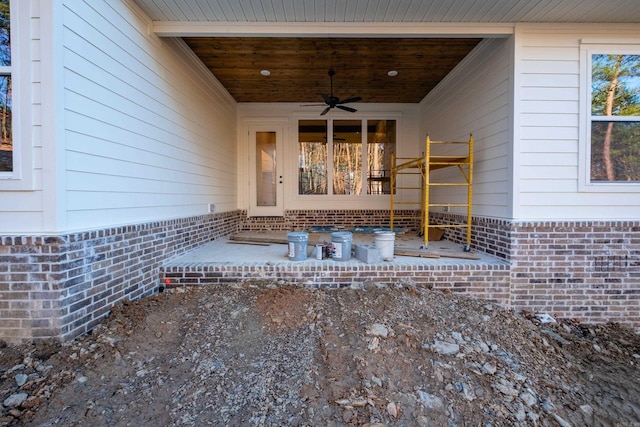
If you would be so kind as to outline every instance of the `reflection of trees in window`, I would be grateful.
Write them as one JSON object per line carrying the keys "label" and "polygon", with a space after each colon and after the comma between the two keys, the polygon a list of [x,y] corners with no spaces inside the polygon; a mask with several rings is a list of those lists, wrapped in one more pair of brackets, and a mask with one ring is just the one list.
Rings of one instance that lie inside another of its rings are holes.
{"label": "reflection of trees in window", "polygon": [[640,55],[612,55],[598,54],[592,56],[591,137],[591,181],[640,181]]}
{"label": "reflection of trees in window", "polygon": [[390,181],[391,159],[393,154],[395,154],[396,132],[396,124],[395,120],[369,120],[367,124],[367,143],[368,151],[367,156],[368,170],[369,194],[390,194]]}
{"label": "reflection of trees in window", "polygon": [[333,155],[333,193],[343,195],[354,195],[361,194],[362,188],[362,124],[360,120],[341,120],[334,122]]}
{"label": "reflection of trees in window", "polygon": [[12,158],[13,143],[12,136],[12,98],[11,61],[10,18],[9,0],[0,0],[0,171],[13,171]]}
{"label": "reflection of trees in window", "polygon": [[299,123],[299,174],[298,178],[299,182],[299,194],[327,194],[327,122],[324,120],[301,120]]}
{"label": "reflection of trees in window", "polygon": [[[359,120],[300,120],[298,130],[298,166],[299,194],[322,194],[345,195],[378,194],[389,194],[389,172],[391,168],[391,156],[395,152],[396,134],[396,120],[371,120],[365,121]],[[362,133],[365,126],[367,134],[364,140]]]}

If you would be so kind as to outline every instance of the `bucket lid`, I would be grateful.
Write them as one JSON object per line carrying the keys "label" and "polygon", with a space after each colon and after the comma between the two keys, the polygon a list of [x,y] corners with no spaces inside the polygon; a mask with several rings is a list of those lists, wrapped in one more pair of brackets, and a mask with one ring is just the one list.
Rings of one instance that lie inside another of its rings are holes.
{"label": "bucket lid", "polygon": [[306,232],[289,232],[288,235],[290,237],[308,237],[308,233]]}
{"label": "bucket lid", "polygon": [[352,234],[351,232],[335,232],[331,233],[332,238],[336,237],[349,238],[353,235]]}

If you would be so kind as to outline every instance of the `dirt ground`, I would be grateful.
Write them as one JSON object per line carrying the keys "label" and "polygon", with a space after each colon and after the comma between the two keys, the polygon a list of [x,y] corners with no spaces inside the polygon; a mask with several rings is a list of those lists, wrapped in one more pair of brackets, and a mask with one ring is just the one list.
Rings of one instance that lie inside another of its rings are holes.
{"label": "dirt ground", "polygon": [[640,335],[614,324],[589,326],[566,320],[554,323],[533,314],[516,314],[486,302],[406,285],[384,287],[371,283],[340,290],[311,290],[280,283],[247,282],[223,287],[176,289],[134,302],[121,303],[94,332],[65,345],[31,345],[0,348],[0,426],[63,426],[491,426],[640,426]]}

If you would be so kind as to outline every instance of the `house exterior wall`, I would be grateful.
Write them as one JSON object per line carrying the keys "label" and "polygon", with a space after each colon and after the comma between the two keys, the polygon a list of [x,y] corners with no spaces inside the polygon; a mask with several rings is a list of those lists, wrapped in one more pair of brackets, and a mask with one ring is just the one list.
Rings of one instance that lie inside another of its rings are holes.
{"label": "house exterior wall", "polygon": [[[640,316],[640,195],[635,184],[628,185],[628,191],[590,191],[583,186],[586,143],[579,102],[587,93],[581,82],[580,44],[586,40],[616,43],[640,43],[639,27],[611,25],[594,26],[521,24],[511,39],[488,41],[471,55],[483,53],[482,58],[468,57],[421,105],[422,128],[436,139],[464,140],[465,133],[472,132],[476,141],[473,195],[473,227],[472,246],[508,260],[511,266],[511,305],[514,309],[549,313],[588,322],[615,321],[638,327]],[[432,220],[436,223],[455,222],[455,213],[433,213]],[[500,94],[504,95],[501,109],[490,101],[500,99]],[[498,170],[502,179],[488,184]],[[449,239],[460,240],[459,236],[451,235]]]}
{"label": "house exterior wall", "polygon": [[586,81],[581,83],[581,72],[590,69],[581,63],[580,52],[581,43],[599,41],[606,44],[640,46],[640,25],[549,25],[517,24],[515,36],[515,95],[514,148],[517,154],[514,172],[514,220],[631,220],[640,218],[640,184],[625,184],[617,190],[593,191],[583,186],[586,172],[582,163],[586,158],[586,118],[580,115],[581,99],[587,97]]}
{"label": "house exterior wall", "polygon": [[[2,194],[7,201],[0,214],[0,233],[54,233],[208,213],[208,203],[214,203],[218,211],[234,210],[236,206],[236,103],[182,42],[158,38],[149,31],[152,22],[131,2],[66,1],[62,2],[33,2],[26,24],[31,28],[30,41],[40,47],[24,49],[23,55],[30,55],[33,66],[24,76],[34,88],[32,106],[36,113],[21,118],[31,121],[31,128],[21,134],[23,144],[31,142],[34,161],[30,172],[35,178],[32,187]],[[51,34],[41,42],[40,35],[44,33]]]}
{"label": "house exterior wall", "polygon": [[[27,86],[31,115],[20,115],[29,127],[19,135],[30,143],[32,185],[3,193],[0,220],[0,339],[12,342],[46,338],[67,339],[92,329],[117,301],[137,298],[158,290],[159,264],[168,258],[239,229],[236,190],[236,103],[182,43],[153,36],[148,18],[129,0],[103,2],[62,0],[53,2],[19,2],[29,13],[20,29],[28,29],[27,47],[20,54],[29,56],[26,76],[20,76]],[[207,213],[209,202],[216,205],[216,214]]]}
{"label": "house exterior wall", "polygon": [[150,20],[129,1],[114,2],[70,1],[63,13],[64,87],[65,201],[67,219],[62,228],[72,230],[202,214],[207,212],[209,202],[216,204],[219,212],[235,209],[236,119],[235,102],[211,75],[182,43],[149,35]]}
{"label": "house exterior wall", "polygon": [[514,221],[511,228],[512,303],[515,309],[548,312],[589,322],[615,321],[638,326],[640,317],[640,185],[631,183],[595,189],[587,187],[587,123],[585,113],[590,108],[584,73],[590,73],[590,65],[581,62],[581,43],[640,46],[640,25],[543,25],[523,24],[516,26],[514,56],[515,81],[514,144],[517,159],[514,168]]}
{"label": "house exterior wall", "polygon": [[[179,42],[158,39],[148,32],[149,20],[128,0],[109,2],[76,1],[34,2],[29,3],[30,73],[24,78],[34,114],[26,117],[32,161],[30,186],[2,194],[11,207],[2,209],[0,239],[0,338],[10,341],[49,338],[66,339],[90,330],[120,300],[142,297],[159,289],[162,261],[238,229],[282,229],[306,226],[318,220],[334,223],[384,223],[388,200],[384,197],[309,201],[290,191],[285,218],[276,222],[246,217],[248,140],[243,139],[241,120],[248,118],[286,119],[289,123],[287,161],[296,166],[295,122],[297,117],[312,117],[295,106],[272,106],[258,113],[255,106],[238,106]],[[638,26],[579,26],[519,25],[513,38],[486,40],[418,106],[365,106],[360,114],[396,112],[403,118],[398,148],[400,156],[419,156],[427,132],[435,139],[466,140],[471,132],[475,140],[473,246],[510,262],[497,272],[494,298],[511,307],[597,322],[615,320],[635,326],[640,325],[640,228],[637,192],[608,194],[583,191],[580,184],[581,133],[580,110],[580,41],[587,38],[638,40]],[[424,284],[455,279],[455,272],[403,271],[400,275]],[[396,272],[364,268],[341,275],[341,281],[360,280],[371,274],[385,281],[395,280]],[[460,212],[433,212],[433,219],[444,223],[458,219]],[[460,283],[459,290],[485,296],[485,289],[474,289],[469,278]],[[220,213],[207,214],[208,203],[215,203]],[[192,271],[175,275],[188,283]],[[463,236],[454,233],[447,237],[460,242]],[[442,200],[450,195],[435,192],[434,198]]]}
{"label": "house exterior wall", "polygon": [[[511,218],[511,196],[510,180],[512,157],[511,153],[512,141],[512,90],[511,39],[486,39],[473,51],[420,103],[419,121],[420,147],[419,153],[424,151],[424,139],[428,133],[432,140],[445,141],[467,141],[472,133],[474,140],[473,201],[473,214],[484,217]],[[441,188],[433,187],[430,196],[433,203],[445,203],[457,200],[466,200],[466,188]],[[445,183],[463,179],[456,168],[433,172],[434,182],[445,176]],[[465,212],[459,208],[452,208],[452,212]]]}

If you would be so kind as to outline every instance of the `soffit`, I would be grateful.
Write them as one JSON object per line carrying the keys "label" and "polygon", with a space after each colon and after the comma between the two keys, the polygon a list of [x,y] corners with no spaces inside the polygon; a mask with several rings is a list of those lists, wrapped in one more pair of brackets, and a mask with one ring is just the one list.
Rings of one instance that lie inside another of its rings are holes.
{"label": "soffit", "polygon": [[543,22],[548,23],[640,23],[640,2],[636,0],[443,0],[414,0],[400,1],[378,0],[134,0],[154,21],[264,22],[380,22],[485,23]]}

